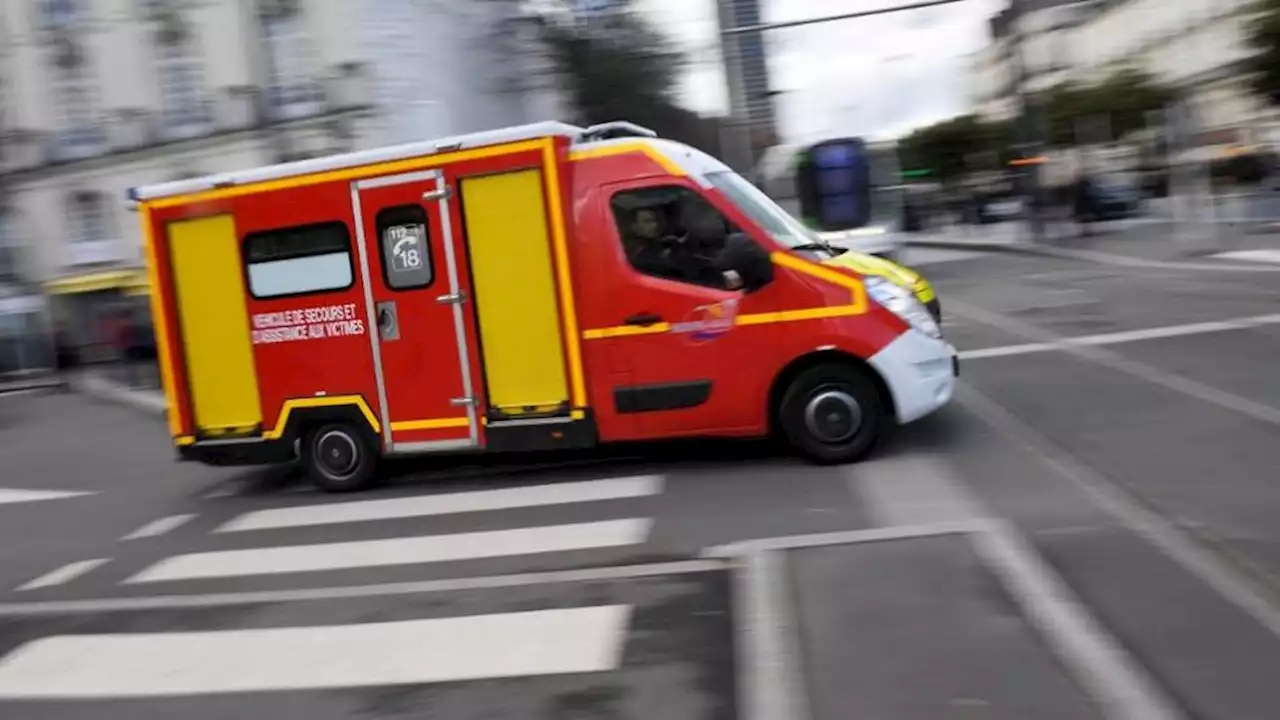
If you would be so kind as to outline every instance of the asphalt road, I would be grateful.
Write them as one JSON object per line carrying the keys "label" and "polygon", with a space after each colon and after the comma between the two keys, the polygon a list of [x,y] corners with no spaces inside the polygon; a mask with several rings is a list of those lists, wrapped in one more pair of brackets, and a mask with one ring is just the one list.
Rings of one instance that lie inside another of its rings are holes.
{"label": "asphalt road", "polygon": [[[767,705],[759,651],[790,669],[789,696],[809,718],[1029,718],[1121,717],[1131,706],[1108,704],[1107,683],[1125,681],[1192,718],[1273,718],[1280,703],[1280,442],[1280,316],[1280,275],[1115,267],[1013,255],[941,251],[914,255],[941,292],[947,335],[962,352],[962,387],[953,406],[901,431],[893,443],[863,465],[812,467],[757,443],[698,443],[624,448],[585,456],[399,464],[386,486],[352,499],[311,493],[289,470],[227,470],[175,463],[159,419],[71,394],[0,397],[0,717],[151,717],[736,718]],[[1121,662],[1109,681],[1063,647],[1091,642],[1078,624],[1047,621],[1031,585],[1018,585],[980,541],[944,528],[988,515],[1007,519],[1026,541],[1033,564],[1061,582]],[[801,547],[823,533],[822,546],[785,549],[778,575],[752,575],[751,563],[721,561],[744,541],[770,538]],[[752,577],[781,594],[767,604],[749,586]],[[926,537],[890,539],[905,527]]]}

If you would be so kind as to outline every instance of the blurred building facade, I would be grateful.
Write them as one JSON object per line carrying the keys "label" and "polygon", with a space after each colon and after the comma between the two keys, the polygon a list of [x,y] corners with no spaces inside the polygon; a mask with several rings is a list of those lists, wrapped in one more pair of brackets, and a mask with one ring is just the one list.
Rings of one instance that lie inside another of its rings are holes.
{"label": "blurred building facade", "polygon": [[1100,78],[1122,66],[1131,65],[1146,70],[1164,84],[1174,89],[1185,103],[1199,128],[1210,132],[1251,126],[1261,119],[1262,106],[1251,94],[1239,64],[1251,54],[1245,38],[1246,10],[1253,0],[1127,0],[1120,2],[1111,1],[1101,6],[1076,32],[1072,42],[1075,50],[1075,77],[1086,81]]}
{"label": "blurred building facade", "polygon": [[991,119],[1007,119],[1017,112],[1018,69],[1014,58],[1021,41],[1026,74],[1026,91],[1036,92],[1064,82],[1093,82],[1127,66],[1144,70],[1175,91],[1189,109],[1200,131],[1230,135],[1227,131],[1245,128],[1245,135],[1268,119],[1261,104],[1250,94],[1240,63],[1250,52],[1245,39],[1246,9],[1253,0],[1010,0],[1019,4],[1017,15],[1010,5],[990,20],[990,43],[970,59],[970,103],[975,113]]}
{"label": "blurred building facade", "polygon": [[[735,137],[724,143],[727,162],[742,172],[754,167],[764,151],[778,142],[777,119],[767,60],[765,32],[751,32],[722,37],[722,55],[725,67],[731,120],[730,127]],[[760,0],[716,0],[720,31],[763,24]]]}
{"label": "blurred building facade", "polygon": [[[101,315],[123,308],[139,313],[146,293],[139,228],[123,202],[128,187],[557,116],[559,93],[549,79],[515,0],[7,0],[0,4],[0,105],[4,115],[0,129],[0,248],[16,247],[13,274],[50,297],[55,314],[80,341],[92,341]],[[6,252],[0,249],[0,299],[3,295]]]}
{"label": "blurred building facade", "polygon": [[1073,46],[1075,33],[1103,6],[1105,0],[1011,0],[1019,4],[1016,9],[1011,4],[989,20],[989,43],[970,58],[969,81],[970,105],[977,114],[992,120],[1008,120],[1020,112],[1018,93],[1020,88],[1028,92],[1039,92],[1071,79],[1076,69],[1077,48]]}

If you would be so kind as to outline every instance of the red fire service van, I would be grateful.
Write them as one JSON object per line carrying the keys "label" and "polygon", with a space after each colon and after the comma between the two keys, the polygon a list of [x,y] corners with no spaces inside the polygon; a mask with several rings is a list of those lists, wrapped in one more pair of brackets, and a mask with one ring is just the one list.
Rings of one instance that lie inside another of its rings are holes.
{"label": "red fire service van", "polygon": [[369,485],[381,457],[431,453],[581,448],[603,443],[671,438],[781,436],[801,454],[823,464],[856,460],[893,425],[911,422],[949,402],[958,370],[955,351],[909,288],[859,271],[719,160],[626,122],[587,127],[541,123],[132,189],[129,196],[143,226],[168,424],[180,457],[216,465],[301,461],[314,484],[334,492]]}

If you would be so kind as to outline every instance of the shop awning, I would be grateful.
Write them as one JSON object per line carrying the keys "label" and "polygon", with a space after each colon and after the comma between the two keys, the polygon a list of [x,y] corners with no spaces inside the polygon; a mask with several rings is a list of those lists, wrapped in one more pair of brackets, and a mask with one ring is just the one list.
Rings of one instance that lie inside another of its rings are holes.
{"label": "shop awning", "polygon": [[145,271],[138,269],[103,271],[54,279],[44,283],[44,292],[54,295],[65,295],[110,290],[119,290],[131,295],[145,295],[148,291],[148,279]]}

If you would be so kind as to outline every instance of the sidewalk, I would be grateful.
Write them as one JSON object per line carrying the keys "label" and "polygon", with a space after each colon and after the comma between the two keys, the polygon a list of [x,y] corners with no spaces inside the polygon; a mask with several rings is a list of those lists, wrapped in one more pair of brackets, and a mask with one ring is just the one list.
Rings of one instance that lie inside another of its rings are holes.
{"label": "sidewalk", "polygon": [[150,414],[164,416],[166,405],[162,392],[154,390],[136,389],[106,377],[99,371],[89,370],[83,372],[71,382],[73,388],[84,395],[134,408]]}

